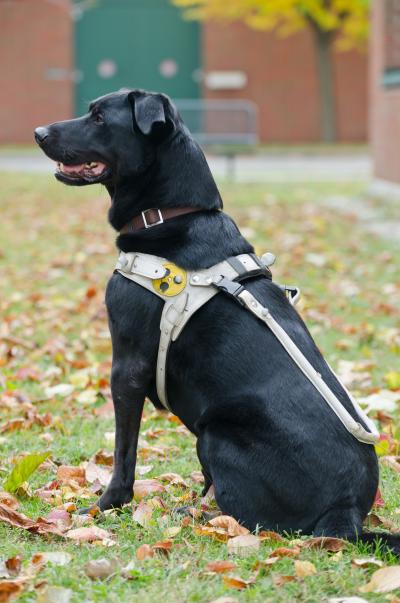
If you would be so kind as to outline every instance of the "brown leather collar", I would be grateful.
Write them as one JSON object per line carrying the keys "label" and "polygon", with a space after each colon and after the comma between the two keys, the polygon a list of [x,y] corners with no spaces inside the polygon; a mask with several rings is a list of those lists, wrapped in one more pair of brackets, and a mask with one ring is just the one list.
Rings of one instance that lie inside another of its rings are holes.
{"label": "brown leather collar", "polygon": [[187,206],[185,207],[180,207],[160,209],[154,208],[148,209],[143,211],[130,220],[127,224],[124,225],[120,231],[120,234],[126,234],[153,227],[158,225],[172,218],[191,213],[202,211],[204,211],[204,208]]}

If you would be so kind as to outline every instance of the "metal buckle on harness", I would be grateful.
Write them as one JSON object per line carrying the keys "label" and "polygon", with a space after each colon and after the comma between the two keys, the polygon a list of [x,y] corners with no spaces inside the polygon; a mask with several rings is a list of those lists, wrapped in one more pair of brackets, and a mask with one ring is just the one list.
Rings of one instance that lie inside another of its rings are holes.
{"label": "metal buckle on harness", "polygon": [[[164,221],[160,209],[156,208],[153,208],[142,211],[141,213],[143,220],[145,228],[147,229],[152,227],[163,223]],[[151,211],[155,211],[158,212],[159,220],[156,222],[152,223],[148,223],[146,217],[146,213]]]}
{"label": "metal buckle on harness", "polygon": [[232,297],[242,305],[245,305],[243,301],[238,297],[240,293],[244,290],[244,287],[239,283],[231,280],[223,276],[221,276],[220,280],[216,281],[212,283],[215,287],[223,292],[228,295]]}

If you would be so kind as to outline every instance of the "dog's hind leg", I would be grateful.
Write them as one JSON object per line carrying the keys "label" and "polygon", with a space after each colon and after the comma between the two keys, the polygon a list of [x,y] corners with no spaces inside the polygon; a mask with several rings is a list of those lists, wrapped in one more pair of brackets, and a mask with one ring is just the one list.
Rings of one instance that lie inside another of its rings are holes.
{"label": "dog's hind leg", "polygon": [[356,508],[353,507],[349,508],[336,508],[330,510],[320,517],[312,531],[313,535],[316,536],[336,537],[351,540],[356,540],[358,535],[361,535],[362,531],[362,519],[360,511]]}

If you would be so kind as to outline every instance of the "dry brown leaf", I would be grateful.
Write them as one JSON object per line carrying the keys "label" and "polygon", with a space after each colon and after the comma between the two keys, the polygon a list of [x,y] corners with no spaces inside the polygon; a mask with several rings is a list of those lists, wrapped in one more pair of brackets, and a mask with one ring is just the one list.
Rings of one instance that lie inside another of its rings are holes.
{"label": "dry brown leaf", "polygon": [[50,563],[54,565],[64,566],[68,564],[72,559],[72,555],[66,552],[60,551],[51,551],[45,552],[37,553],[33,555],[31,560],[32,564],[37,565],[42,565],[46,563]]}
{"label": "dry brown leaf", "polygon": [[0,504],[7,506],[14,510],[18,508],[19,506],[19,502],[16,497],[9,493],[5,491],[1,491],[0,494]]}
{"label": "dry brown leaf", "polygon": [[279,561],[279,557],[270,557],[264,560],[257,560],[253,567],[254,570],[266,569],[270,567]]}
{"label": "dry brown leaf", "polygon": [[242,535],[245,535],[250,533],[248,529],[240,525],[237,520],[230,516],[226,515],[221,515],[214,518],[207,522],[207,524],[213,527],[225,529],[225,530],[229,537],[234,537]]}
{"label": "dry brown leaf", "polygon": [[152,547],[155,552],[159,552],[168,555],[173,545],[172,540],[168,539],[167,540],[161,541],[156,542]]}
{"label": "dry brown leaf", "polygon": [[231,570],[236,569],[236,565],[233,562],[225,560],[216,560],[218,561],[209,562],[205,567],[205,571],[215,573],[224,573]]}
{"label": "dry brown leaf", "polygon": [[364,521],[364,525],[370,528],[381,527],[391,531],[394,527],[394,523],[389,519],[380,516],[375,513],[370,513]]}
{"label": "dry brown leaf", "polygon": [[296,547],[291,548],[287,547],[280,547],[274,550],[273,552],[268,556],[272,558],[277,557],[279,558],[284,557],[292,557],[290,558],[297,557],[300,553],[300,548],[296,546]]}
{"label": "dry brown leaf", "polygon": [[119,569],[119,565],[117,560],[112,558],[111,559],[101,558],[100,559],[92,560],[85,564],[85,574],[93,580],[98,579],[103,579],[107,578],[113,574]]}
{"label": "dry brown leaf", "polygon": [[284,542],[285,540],[279,533],[272,531],[267,531],[263,530],[258,533],[258,538],[262,541],[266,541],[270,540],[271,541]]}
{"label": "dry brown leaf", "polygon": [[72,482],[76,482],[79,486],[83,486],[86,484],[85,469],[81,467],[64,465],[58,466],[57,475],[57,481],[64,485],[68,485]]}
{"label": "dry brown leaf", "polygon": [[379,567],[383,567],[383,564],[384,565],[382,561],[373,557],[369,557],[371,558],[360,558],[352,559],[351,563],[353,567],[365,568],[368,567],[374,566]]}
{"label": "dry brown leaf", "polygon": [[22,559],[21,555],[15,555],[15,556],[8,559],[4,562],[6,568],[10,576],[16,576],[20,573],[22,564]]}
{"label": "dry brown leaf", "polygon": [[366,593],[370,592],[381,593],[389,592],[398,588],[400,588],[400,565],[392,566],[379,569],[373,573],[369,583],[359,588],[360,592]]}
{"label": "dry brown leaf", "polygon": [[234,576],[223,576],[223,580],[225,585],[230,588],[235,588],[233,589],[241,590],[245,589],[256,582],[255,578],[251,578],[247,580],[240,578],[242,577]]}
{"label": "dry brown leaf", "polygon": [[165,487],[156,480],[154,479],[145,479],[143,480],[136,480],[134,484],[134,497],[136,500],[140,500],[145,497],[152,494],[153,495],[159,493],[165,492]]}
{"label": "dry brown leaf", "polygon": [[204,476],[202,472],[200,471],[193,471],[190,476],[193,481],[200,484],[204,483]]}
{"label": "dry brown leaf", "polygon": [[70,527],[72,522],[71,516],[66,510],[62,509],[53,509],[45,518],[46,520],[55,524],[61,530],[59,531],[64,531]]}
{"label": "dry brown leaf", "polygon": [[35,525],[34,521],[23,514],[18,512],[14,510],[10,507],[0,503],[0,521],[3,521],[15,527],[18,527],[23,529],[27,529],[31,528]]}
{"label": "dry brown leaf", "polygon": [[150,523],[154,509],[154,508],[143,500],[142,500],[134,511],[132,515],[132,519],[137,523],[143,527],[148,527]]}
{"label": "dry brown leaf", "polygon": [[61,587],[49,585],[45,585],[44,587],[40,589],[39,593],[36,600],[36,603],[69,603],[71,599],[73,594],[72,590]]}
{"label": "dry brown leaf", "polygon": [[66,532],[65,537],[69,538],[77,542],[93,542],[98,540],[102,541],[104,540],[106,541],[111,540],[112,536],[109,532],[103,529],[96,526],[92,526],[90,527],[82,527],[70,530]]}
{"label": "dry brown leaf", "polygon": [[112,475],[112,471],[104,467],[99,466],[92,462],[88,462],[85,469],[85,476],[86,480],[89,484],[93,484],[96,480],[104,487],[108,486],[108,485],[111,480]]}
{"label": "dry brown leaf", "polygon": [[381,464],[382,464],[394,470],[395,472],[400,473],[400,457],[396,456],[382,456],[380,459]]}
{"label": "dry brown leaf", "polygon": [[260,547],[260,543],[259,539],[255,536],[251,534],[242,534],[244,535],[237,536],[230,539],[227,544],[228,552],[242,557],[250,555],[258,551]]}
{"label": "dry brown leaf", "polygon": [[317,569],[313,563],[307,561],[295,560],[294,563],[295,571],[296,575],[300,578],[304,578],[313,575],[317,573]]}
{"label": "dry brown leaf", "polygon": [[283,587],[286,583],[291,582],[295,580],[295,576],[291,575],[284,575],[276,574],[274,575],[273,575],[272,579],[274,586],[279,587]]}
{"label": "dry brown leaf", "polygon": [[189,488],[190,487],[184,479],[179,474],[173,473],[165,473],[158,476],[157,477],[158,480],[169,483],[172,485],[177,485],[181,486],[185,488]]}
{"label": "dry brown leaf", "polygon": [[24,590],[25,580],[0,580],[0,603],[7,603],[20,594]]}
{"label": "dry brown leaf", "polygon": [[348,542],[344,540],[339,538],[329,537],[316,537],[308,540],[303,544],[304,548],[311,549],[323,549],[327,551],[333,552],[337,552],[341,550],[348,545]]}
{"label": "dry brown leaf", "polygon": [[222,528],[217,528],[209,526],[200,525],[196,525],[192,527],[196,535],[203,536],[209,536],[221,542],[225,542],[229,540],[229,536],[226,530]]}
{"label": "dry brown leaf", "polygon": [[114,466],[113,465],[114,461],[114,457],[113,453],[111,453],[102,449],[101,449],[94,455],[93,460],[96,465]]}
{"label": "dry brown leaf", "polygon": [[153,549],[150,545],[146,544],[142,544],[136,551],[136,558],[139,560],[143,560],[148,558],[152,558],[154,555],[154,551]]}

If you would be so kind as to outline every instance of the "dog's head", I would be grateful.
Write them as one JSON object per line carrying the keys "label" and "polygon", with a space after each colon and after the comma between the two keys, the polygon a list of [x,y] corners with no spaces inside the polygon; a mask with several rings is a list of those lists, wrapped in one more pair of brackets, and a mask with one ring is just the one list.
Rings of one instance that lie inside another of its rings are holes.
{"label": "dog's head", "polygon": [[35,139],[44,152],[57,163],[56,178],[66,184],[77,186],[98,183],[114,185],[143,173],[153,160],[158,146],[175,133],[184,126],[174,105],[166,95],[146,92],[142,90],[125,90],[105,95],[90,103],[88,113],[76,119],[57,122],[35,130]]}

